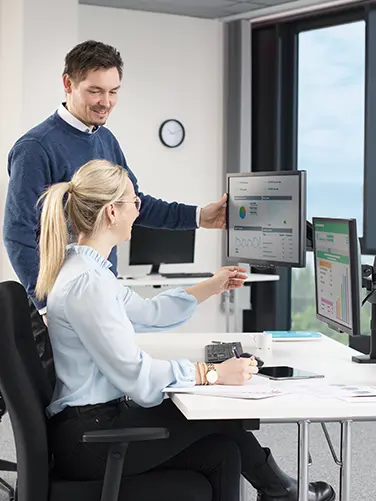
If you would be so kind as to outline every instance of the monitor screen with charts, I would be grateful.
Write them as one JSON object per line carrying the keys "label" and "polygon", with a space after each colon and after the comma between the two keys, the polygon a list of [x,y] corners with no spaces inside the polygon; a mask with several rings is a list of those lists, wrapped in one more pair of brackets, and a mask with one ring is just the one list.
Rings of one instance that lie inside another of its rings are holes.
{"label": "monitor screen with charts", "polygon": [[315,276],[316,310],[317,317],[335,330],[353,335],[360,335],[360,328],[361,288],[360,286],[361,272],[359,244],[357,234],[356,219],[313,218],[313,236]]}
{"label": "monitor screen with charts", "polygon": [[255,265],[298,267],[304,267],[306,262],[306,171],[284,171],[280,172],[246,173],[242,174],[228,174],[227,179],[228,196],[227,213],[227,257]]}

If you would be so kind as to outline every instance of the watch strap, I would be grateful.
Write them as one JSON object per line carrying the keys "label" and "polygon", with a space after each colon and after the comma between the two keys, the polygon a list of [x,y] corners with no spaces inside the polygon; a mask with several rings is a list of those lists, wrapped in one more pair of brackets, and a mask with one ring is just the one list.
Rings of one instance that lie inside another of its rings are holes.
{"label": "watch strap", "polygon": [[[213,371],[218,375],[218,373],[213,363],[207,363],[206,366],[207,368],[206,375],[210,372]],[[210,383],[206,376],[205,381],[205,384],[209,385],[215,383]]]}

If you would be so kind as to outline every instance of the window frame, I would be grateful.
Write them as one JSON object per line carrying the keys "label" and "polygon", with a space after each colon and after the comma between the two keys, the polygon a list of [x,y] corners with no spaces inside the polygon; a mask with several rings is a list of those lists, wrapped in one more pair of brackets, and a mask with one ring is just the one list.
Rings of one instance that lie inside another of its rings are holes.
{"label": "window frame", "polygon": [[[364,20],[366,24],[365,97],[365,131],[364,146],[365,150],[364,173],[364,232],[370,227],[371,215],[376,213],[376,197],[372,197],[372,186],[376,186],[376,171],[373,167],[376,163],[376,142],[372,143],[372,138],[376,137],[376,7],[369,1],[354,5],[341,6],[326,12],[307,13],[302,16],[252,24],[252,171],[271,170],[297,170],[298,115],[298,36],[302,32]],[[272,304],[261,300],[263,295],[261,290],[254,294],[253,299],[260,295],[260,301],[255,302],[252,314],[244,320],[245,331],[260,330],[260,324],[267,316],[267,310],[271,315],[271,306],[275,306],[272,314],[274,327],[280,329],[291,329],[291,268],[281,268],[276,270],[281,279],[273,285]],[[353,337],[349,336],[349,346],[364,353],[369,353],[370,345],[370,335]],[[376,254],[376,230],[373,242],[366,238],[361,242],[363,254]],[[265,67],[265,61],[268,61],[269,71]]]}

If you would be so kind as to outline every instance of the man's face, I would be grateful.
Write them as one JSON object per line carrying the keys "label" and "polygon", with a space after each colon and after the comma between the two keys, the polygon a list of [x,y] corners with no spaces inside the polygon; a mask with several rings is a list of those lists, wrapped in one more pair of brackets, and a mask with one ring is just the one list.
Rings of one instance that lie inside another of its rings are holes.
{"label": "man's face", "polygon": [[99,126],[105,124],[109,115],[116,103],[120,86],[120,80],[119,73],[116,67],[108,69],[89,70],[84,80],[77,82],[72,80],[68,75],[64,75],[63,80],[67,98],[67,106],[69,111],[79,120],[89,126]]}

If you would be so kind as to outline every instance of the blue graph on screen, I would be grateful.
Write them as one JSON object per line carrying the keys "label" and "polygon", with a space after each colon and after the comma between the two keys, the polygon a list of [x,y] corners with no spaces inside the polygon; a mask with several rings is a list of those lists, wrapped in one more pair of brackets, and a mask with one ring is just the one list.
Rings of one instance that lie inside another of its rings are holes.
{"label": "blue graph on screen", "polygon": [[249,248],[260,249],[261,247],[262,241],[262,237],[260,236],[253,236],[255,237],[247,238],[243,238],[235,237],[235,246],[241,248]]}

